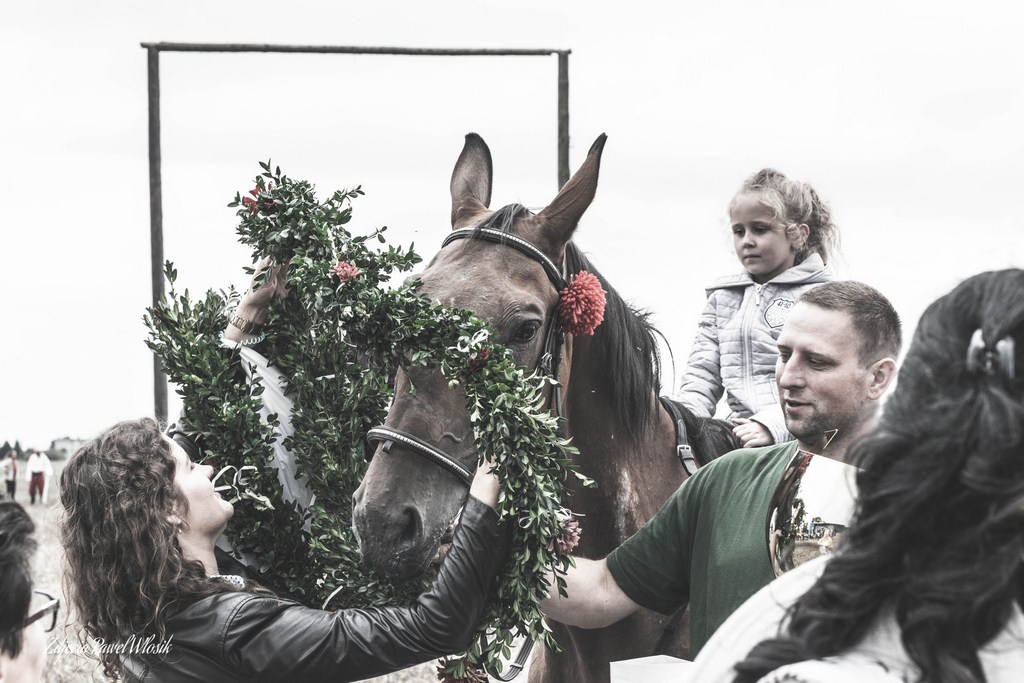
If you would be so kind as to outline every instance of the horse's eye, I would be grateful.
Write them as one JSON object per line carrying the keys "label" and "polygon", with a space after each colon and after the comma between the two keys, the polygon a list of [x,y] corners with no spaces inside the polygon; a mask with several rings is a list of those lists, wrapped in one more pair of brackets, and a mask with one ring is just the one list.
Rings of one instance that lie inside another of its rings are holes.
{"label": "horse's eye", "polygon": [[512,343],[517,343],[521,344],[531,341],[536,335],[541,325],[539,321],[531,320],[522,324],[515,333],[511,340]]}

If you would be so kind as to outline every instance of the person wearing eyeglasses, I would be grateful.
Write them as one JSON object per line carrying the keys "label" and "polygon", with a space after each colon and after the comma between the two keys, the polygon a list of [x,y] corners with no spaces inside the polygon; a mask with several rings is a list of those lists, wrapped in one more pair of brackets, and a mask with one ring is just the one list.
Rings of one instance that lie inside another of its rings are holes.
{"label": "person wearing eyeglasses", "polygon": [[21,505],[12,501],[1,501],[0,506],[0,683],[34,683],[41,680],[46,660],[46,632],[52,631],[56,621],[60,600],[40,591],[34,591],[30,565],[36,549],[36,542],[33,536],[34,524]]}

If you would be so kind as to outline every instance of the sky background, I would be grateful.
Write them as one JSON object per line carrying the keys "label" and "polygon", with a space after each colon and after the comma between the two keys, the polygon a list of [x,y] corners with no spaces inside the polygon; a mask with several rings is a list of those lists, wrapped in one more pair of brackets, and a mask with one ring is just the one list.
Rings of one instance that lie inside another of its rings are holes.
{"label": "sky background", "polygon": [[[973,273],[1024,264],[1024,215],[1017,205],[1024,179],[1024,23],[1010,3],[798,0],[697,2],[520,1],[267,1],[39,0],[5,3],[0,22],[0,202],[0,439],[42,449],[59,436],[87,438],[119,420],[153,413],[152,361],[141,316],[151,300],[146,55],[141,42],[257,43],[448,48],[549,48],[570,50],[570,167],[575,171],[596,136],[608,133],[597,196],[575,238],[620,294],[649,311],[675,353],[676,375],[666,357],[665,384],[675,385],[694,335],[707,282],[738,269],[727,232],[726,206],[745,177],[767,165],[812,184],[831,205],[842,236],[839,274],[873,284],[893,300],[910,334],[925,305]],[[316,183],[321,195],[360,184],[367,195],[354,203],[353,231],[387,226],[391,243],[414,246],[429,259],[450,227],[448,182],[466,132],[476,131],[489,143],[495,164],[493,207],[516,201],[536,208],[556,193],[556,58],[161,53],[164,254],[179,270],[179,285],[194,292],[246,283],[247,252],[236,243],[232,197],[251,188],[260,161],[270,159],[289,175]]]}

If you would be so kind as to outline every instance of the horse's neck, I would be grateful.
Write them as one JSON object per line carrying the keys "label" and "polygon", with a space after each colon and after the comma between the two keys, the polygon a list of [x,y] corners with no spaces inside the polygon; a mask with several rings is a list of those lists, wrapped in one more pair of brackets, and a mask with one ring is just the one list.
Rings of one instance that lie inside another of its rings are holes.
{"label": "horse's neck", "polygon": [[[652,516],[682,481],[682,470],[673,455],[675,440],[672,423],[661,408],[653,391],[650,396],[654,417],[651,428],[631,431],[619,423],[615,406],[616,396],[612,395],[607,369],[589,360],[594,355],[586,353],[585,344],[578,342],[573,352],[571,372],[564,399],[565,413],[572,442],[580,452],[576,459],[582,472],[596,482],[596,489],[575,489],[571,508],[588,516],[582,523],[592,532],[582,535],[587,547],[582,548],[584,556],[597,556],[609,551],[630,535]],[[630,431],[640,434],[630,439]]]}

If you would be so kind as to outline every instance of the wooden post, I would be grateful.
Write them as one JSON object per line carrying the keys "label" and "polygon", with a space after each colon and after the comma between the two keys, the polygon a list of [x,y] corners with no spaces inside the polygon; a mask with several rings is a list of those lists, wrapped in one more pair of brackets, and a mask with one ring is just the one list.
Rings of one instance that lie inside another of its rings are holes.
{"label": "wooden post", "polygon": [[569,86],[568,65],[568,58],[570,51],[558,51],[558,58],[558,150],[558,186],[559,190],[570,178],[569,166],[569,111],[568,90]]}
{"label": "wooden post", "polygon": [[[147,47],[148,67],[149,146],[151,262],[152,303],[155,307],[161,300],[163,293],[163,237],[160,120],[159,49],[155,47]],[[154,353],[153,362],[154,402],[154,417],[162,423],[166,421],[168,409],[167,400],[167,380],[163,372],[160,358]]]}
{"label": "wooden post", "polygon": [[[151,216],[151,260],[153,305],[158,304],[163,294],[163,237],[159,91],[159,53],[163,51],[186,52],[239,52],[402,55],[409,56],[548,56],[558,54],[558,98],[557,109],[558,185],[559,189],[569,180],[569,143],[568,62],[569,50],[538,49],[448,49],[381,47],[248,44],[152,43],[141,43],[148,54],[150,208]],[[154,416],[164,422],[167,418],[167,379],[163,372],[159,357],[154,354]]]}

